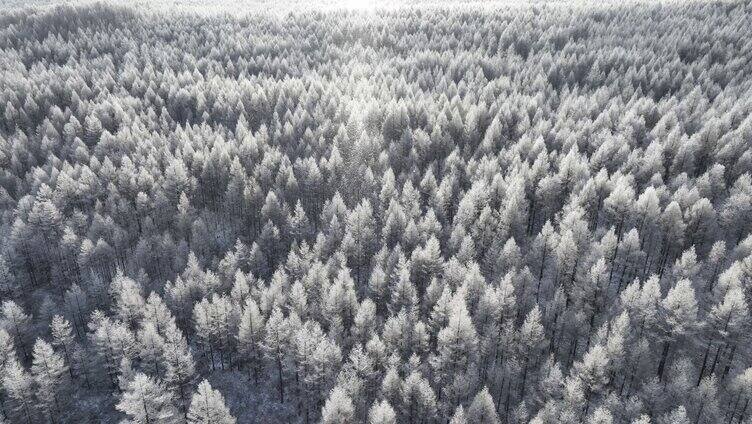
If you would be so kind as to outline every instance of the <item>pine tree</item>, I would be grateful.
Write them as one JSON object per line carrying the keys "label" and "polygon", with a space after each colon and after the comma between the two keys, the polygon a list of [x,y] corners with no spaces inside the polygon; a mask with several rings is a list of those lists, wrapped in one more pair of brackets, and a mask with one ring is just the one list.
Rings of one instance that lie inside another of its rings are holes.
{"label": "pine tree", "polygon": [[600,407],[593,411],[593,412],[587,419],[588,424],[613,424],[614,420],[612,415],[610,411],[604,407]]}
{"label": "pine tree", "polygon": [[401,395],[402,393],[402,385],[403,383],[396,368],[396,366],[392,365],[386,371],[381,384],[380,392],[382,397],[392,405],[399,407],[402,401]]}
{"label": "pine tree", "polygon": [[389,308],[391,313],[396,314],[402,311],[408,311],[414,307],[418,302],[417,291],[414,284],[410,278],[410,262],[406,260],[400,255],[399,261],[396,265],[395,273],[396,281],[392,284],[391,301]]}
{"label": "pine tree", "polygon": [[[12,337],[8,333],[5,329],[0,328],[0,374],[4,371],[6,366],[10,364],[13,361],[17,360],[15,348]],[[0,387],[2,384],[2,380],[0,377]]]}
{"label": "pine tree", "polygon": [[16,345],[20,348],[24,358],[28,357],[26,346],[26,340],[29,334],[28,329],[32,317],[26,314],[22,308],[18,304],[11,300],[5,300],[0,307],[0,327],[4,328],[8,333],[13,335],[15,340]]}
{"label": "pine tree", "polygon": [[661,304],[665,324],[664,343],[662,352],[657,372],[659,379],[662,379],[670,347],[673,342],[680,338],[693,334],[697,327],[698,310],[698,306],[696,301],[694,288],[689,280],[680,280],[675,286],[671,288]]}
{"label": "pine tree", "polygon": [[519,339],[521,347],[521,353],[523,364],[523,368],[522,377],[520,385],[520,399],[524,399],[527,380],[528,369],[531,359],[535,362],[537,359],[538,351],[542,346],[544,338],[544,328],[541,322],[541,313],[537,304],[528,314],[520,329],[519,335]]}
{"label": "pine tree", "polygon": [[265,333],[265,329],[264,320],[255,301],[249,297],[245,302],[238,329],[237,341],[240,356],[246,365],[252,378],[257,382],[259,372],[262,368],[262,360],[263,358],[262,345]]}
{"label": "pine tree", "polygon": [[132,382],[135,377],[137,373],[133,368],[133,361],[129,358],[126,357],[122,358],[119,370],[118,383],[118,387],[121,392],[125,392],[128,388],[128,385]]}
{"label": "pine tree", "polygon": [[[52,320],[50,325],[50,329],[52,337],[52,345],[62,350],[66,363],[71,364],[71,356],[73,352],[74,343],[74,339],[71,328],[70,323],[62,317],[58,315],[55,315]],[[68,367],[71,377],[74,377],[72,367]]]}
{"label": "pine tree", "polygon": [[375,401],[369,411],[368,418],[368,424],[396,424],[396,414],[394,410],[391,406],[386,400],[382,400],[381,402]]}
{"label": "pine tree", "polygon": [[627,177],[622,176],[616,180],[614,188],[604,202],[604,208],[611,220],[615,225],[617,238],[621,240],[623,230],[626,222],[630,215],[633,206],[635,193],[630,181]]}
{"label": "pine tree", "polygon": [[32,423],[34,402],[33,397],[33,379],[18,361],[14,359],[10,363],[5,365],[3,380],[3,388],[12,402],[12,408],[22,417],[19,421],[24,421],[30,424]]}
{"label": "pine tree", "polygon": [[65,386],[65,380],[68,368],[63,359],[59,354],[55,353],[51,345],[41,339],[37,339],[33,349],[33,360],[31,369],[31,373],[36,384],[36,389],[35,394],[37,398],[39,407],[42,411],[44,415],[50,418],[54,422],[56,417],[61,411],[63,404],[61,397],[61,393]]}
{"label": "pine tree", "polygon": [[18,291],[18,285],[16,281],[12,271],[8,263],[7,255],[3,254],[0,254],[0,294],[3,294],[5,296],[10,296],[14,292]]}
{"label": "pine tree", "polygon": [[207,380],[204,380],[199,384],[197,392],[193,395],[187,417],[187,422],[191,424],[235,424],[236,420],[230,413],[220,392],[212,388]]}
{"label": "pine tree", "polygon": [[451,384],[456,376],[466,371],[477,355],[478,336],[468,313],[462,293],[458,293],[453,298],[447,325],[438,333],[437,348],[437,355],[430,361],[437,373],[437,378],[444,390],[448,392],[450,404],[457,401],[457,396],[462,395],[451,393],[452,388]]}
{"label": "pine tree", "polygon": [[[202,340],[209,350],[209,358],[212,369],[215,368],[214,355],[216,349],[219,353],[220,366],[224,369],[224,360],[225,352],[231,352],[233,337],[231,336],[234,332],[237,320],[237,316],[229,298],[224,295],[213,294],[210,300],[205,298],[194,306],[193,314],[195,327],[197,336]],[[231,363],[231,357],[229,359]]]}
{"label": "pine tree", "polygon": [[487,387],[485,387],[476,394],[467,412],[467,421],[469,422],[483,424],[498,424],[501,422],[496,410],[493,399],[490,394]]}
{"label": "pine tree", "polygon": [[122,358],[126,357],[130,359],[136,355],[137,351],[137,345],[135,336],[122,322],[114,321],[107,317],[100,311],[95,311],[89,323],[89,338],[93,349],[96,354],[97,365],[113,386],[115,385],[119,366]]}
{"label": "pine tree", "polygon": [[141,317],[143,313],[145,302],[141,293],[141,287],[136,281],[123,275],[122,271],[118,270],[114,280],[110,286],[110,290],[115,300],[115,311],[118,317],[122,321],[132,328]]}
{"label": "pine tree", "polygon": [[186,397],[188,393],[188,386],[192,383],[195,373],[195,366],[193,358],[183,334],[172,321],[165,330],[163,349],[162,356],[165,365],[164,382],[170,387],[177,391],[181,408],[186,404]]}
{"label": "pine tree", "polygon": [[101,121],[94,115],[90,115],[85,118],[83,140],[89,146],[93,146],[98,141],[103,129]]}
{"label": "pine tree", "polygon": [[287,357],[287,351],[289,344],[290,331],[287,323],[280,309],[275,308],[272,312],[265,326],[265,334],[262,346],[265,356],[269,362],[271,362],[276,369],[278,382],[278,389],[281,403],[284,403],[285,383],[284,369],[285,369]]}
{"label": "pine tree", "polygon": [[431,420],[435,417],[437,410],[436,397],[428,381],[415,370],[405,380],[402,389],[402,411],[408,422],[413,423],[423,420]]}
{"label": "pine tree", "polygon": [[666,424],[690,424],[691,422],[687,415],[686,409],[683,405],[678,407],[669,413],[664,416],[662,422]]}
{"label": "pine tree", "polygon": [[466,417],[463,406],[461,405],[459,406],[458,406],[449,422],[449,424],[468,424],[469,422]]}
{"label": "pine tree", "polygon": [[289,223],[292,239],[295,240],[302,241],[308,238],[311,232],[311,228],[309,220],[303,207],[299,199],[294,209],[294,213],[287,218]]}
{"label": "pine tree", "polygon": [[575,364],[574,369],[578,379],[582,382],[582,387],[584,390],[585,414],[588,413],[592,395],[598,393],[605,387],[609,380],[608,369],[608,356],[604,347],[600,345],[593,345],[590,349],[583,357],[582,361]]}
{"label": "pine tree", "polygon": [[426,243],[424,247],[415,249],[411,256],[410,263],[412,271],[411,279],[415,282],[419,293],[423,292],[430,281],[433,277],[439,274],[443,267],[444,262],[441,254],[439,242],[433,235]]}
{"label": "pine tree", "polygon": [[[536,288],[536,302],[538,302],[540,298],[540,288],[546,267],[554,248],[557,246],[556,234],[550,222],[546,221],[541,230],[534,240],[532,248],[535,256],[537,257],[540,262],[537,266],[538,270],[538,280]],[[532,269],[536,269],[534,265]]]}
{"label": "pine tree", "polygon": [[352,323],[358,306],[357,297],[355,290],[355,283],[351,277],[348,269],[344,268],[338,272],[336,277],[327,291],[324,301],[324,312],[327,320],[331,322],[338,321],[345,327],[349,327]]}
{"label": "pine tree", "polygon": [[327,400],[322,409],[322,424],[353,424],[357,422],[355,418],[355,410],[351,399],[345,391],[345,390],[338,386],[331,391]]}
{"label": "pine tree", "polygon": [[170,324],[173,319],[172,314],[167,306],[159,295],[152,291],[148,297],[144,306],[144,311],[143,322],[148,322],[153,324],[158,333],[163,336],[166,329]]}
{"label": "pine tree", "polygon": [[120,400],[116,406],[117,410],[122,412],[128,416],[130,422],[136,424],[153,424],[167,422],[175,418],[176,412],[172,403],[173,399],[171,393],[166,389],[162,383],[151,378],[143,374],[139,373],[128,383],[126,391],[122,393]]}
{"label": "pine tree", "polygon": [[164,348],[164,338],[158,332],[154,324],[145,320],[138,332],[139,356],[143,362],[144,368],[153,371],[154,376],[160,375],[160,365],[162,361],[162,356]]}
{"label": "pine tree", "polygon": [[368,200],[363,200],[360,204],[359,203],[347,217],[347,231],[343,242],[343,246],[348,255],[351,259],[355,273],[356,284],[360,285],[362,274],[364,267],[368,266],[369,259],[375,247],[376,240],[375,233],[375,221],[373,215],[373,210]]}

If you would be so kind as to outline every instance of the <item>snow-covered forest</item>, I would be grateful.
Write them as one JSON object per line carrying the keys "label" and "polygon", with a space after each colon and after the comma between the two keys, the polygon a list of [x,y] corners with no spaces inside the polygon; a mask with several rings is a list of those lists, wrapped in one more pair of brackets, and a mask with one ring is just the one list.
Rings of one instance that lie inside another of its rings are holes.
{"label": "snow-covered forest", "polygon": [[483,424],[506,423],[681,424],[752,423],[752,345],[752,2],[746,1],[538,3],[514,7],[432,6],[238,14],[152,11],[102,4],[0,10],[0,423],[110,423]]}

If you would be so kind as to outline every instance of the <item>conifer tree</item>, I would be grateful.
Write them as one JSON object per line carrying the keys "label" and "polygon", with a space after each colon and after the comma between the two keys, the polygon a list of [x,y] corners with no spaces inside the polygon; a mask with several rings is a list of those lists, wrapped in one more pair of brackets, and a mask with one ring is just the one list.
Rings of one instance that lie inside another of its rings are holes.
{"label": "conifer tree", "polygon": [[167,327],[165,332],[162,356],[165,365],[164,382],[171,388],[177,392],[179,401],[181,406],[186,404],[188,392],[188,387],[193,381],[195,374],[195,364],[187,343],[183,334],[172,321]]}
{"label": "conifer tree", "polygon": [[0,326],[5,329],[8,333],[13,335],[16,344],[21,350],[24,357],[28,356],[26,348],[26,341],[28,337],[28,329],[32,317],[26,314],[22,308],[17,303],[12,300],[5,300],[0,307]]}
{"label": "conifer tree", "polygon": [[173,398],[170,392],[159,382],[143,374],[139,373],[128,383],[127,388],[122,394],[116,408],[128,416],[130,422],[137,424],[146,424],[168,422],[173,419],[177,413],[172,403]]}
{"label": "conifer tree", "polygon": [[227,408],[223,397],[219,391],[213,389],[207,380],[203,380],[198,386],[197,392],[193,395],[187,417],[187,422],[193,424],[234,424],[236,421]]}
{"label": "conifer tree", "polygon": [[352,400],[343,389],[339,387],[335,387],[330,393],[322,410],[322,422],[325,424],[352,424],[356,422]]}
{"label": "conifer tree", "polygon": [[33,379],[18,361],[14,359],[4,367],[3,386],[4,391],[12,402],[12,406],[19,417],[19,421],[31,424],[34,418]]}
{"label": "conifer tree", "polygon": [[262,346],[265,356],[276,370],[280,402],[284,404],[285,394],[285,377],[284,372],[287,360],[287,351],[289,344],[290,332],[288,324],[279,308],[275,308],[267,321],[265,328],[265,334]]}
{"label": "conifer tree", "polygon": [[258,381],[259,373],[262,368],[262,362],[263,356],[262,347],[262,343],[264,339],[265,331],[264,319],[260,312],[256,303],[252,298],[248,298],[245,303],[239,325],[237,339],[239,352],[243,361],[245,361],[250,374],[254,381]]}
{"label": "conifer tree", "polygon": [[467,418],[468,422],[487,424],[497,424],[501,422],[496,410],[493,399],[490,394],[487,387],[485,387],[477,393],[468,409]]}
{"label": "conifer tree", "polygon": [[391,406],[386,400],[382,400],[381,402],[375,401],[369,411],[368,418],[368,424],[396,424],[396,414],[394,410]]}
{"label": "conifer tree", "polygon": [[[63,355],[66,363],[71,364],[71,356],[73,352],[74,344],[75,340],[72,333],[71,327],[69,322],[59,315],[55,315],[52,320],[50,325],[50,329],[52,337],[52,345],[63,351]],[[71,367],[69,367],[70,376],[73,377],[73,371]]]}
{"label": "conifer tree", "polygon": [[671,344],[678,339],[691,334],[696,330],[697,324],[698,308],[695,296],[695,292],[689,280],[680,280],[675,286],[671,288],[661,304],[666,326],[664,343],[658,367],[658,377],[662,379]]}
{"label": "conifer tree", "polygon": [[31,373],[36,384],[35,394],[37,398],[39,407],[44,415],[55,421],[55,416],[62,412],[64,405],[61,393],[65,387],[68,368],[62,356],[54,352],[52,346],[40,338],[34,343],[33,354],[33,360],[31,369]]}

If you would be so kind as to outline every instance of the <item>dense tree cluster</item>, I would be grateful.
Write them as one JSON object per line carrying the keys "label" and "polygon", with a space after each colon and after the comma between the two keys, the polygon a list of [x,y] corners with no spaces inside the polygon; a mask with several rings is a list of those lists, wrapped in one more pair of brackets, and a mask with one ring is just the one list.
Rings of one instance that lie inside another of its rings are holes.
{"label": "dense tree cluster", "polygon": [[237,422],[360,423],[732,423],[752,420],[752,352],[749,344],[752,271],[752,5],[747,1],[577,8],[545,5],[493,10],[419,8],[385,12],[343,11],[238,17],[152,14],[103,5],[0,12],[0,422],[233,423]]}

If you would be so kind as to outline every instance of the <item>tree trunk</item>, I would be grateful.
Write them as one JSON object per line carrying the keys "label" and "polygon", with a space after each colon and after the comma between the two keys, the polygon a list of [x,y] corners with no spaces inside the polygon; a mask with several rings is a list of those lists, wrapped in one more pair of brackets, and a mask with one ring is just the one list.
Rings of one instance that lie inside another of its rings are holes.
{"label": "tree trunk", "polygon": [[724,350],[726,345],[725,344],[721,346],[719,346],[719,347],[714,358],[709,374],[712,375],[718,362],[720,354]]}
{"label": "tree trunk", "polygon": [[282,366],[281,359],[279,355],[277,355],[277,367],[278,371],[279,385],[280,403],[284,403],[284,384],[283,379]]}
{"label": "tree trunk", "polygon": [[145,423],[148,424],[151,422],[150,419],[149,415],[148,410],[145,399],[142,401],[145,414]]}
{"label": "tree trunk", "polygon": [[503,393],[503,389],[505,381],[505,376],[503,376],[499,388],[498,395],[496,399],[496,410],[499,411],[501,406],[501,400]]}
{"label": "tree trunk", "polygon": [[702,379],[705,369],[706,369],[707,361],[712,343],[712,339],[708,339],[708,344],[705,351],[703,360],[702,364],[696,384],[698,387]]}
{"label": "tree trunk", "polygon": [[547,254],[547,243],[544,243],[542,258],[539,273],[536,291],[536,303],[538,303],[539,299],[540,291],[540,287],[545,267],[545,262]]}
{"label": "tree trunk", "polygon": [[[729,405],[734,405],[727,412],[728,417],[729,415],[728,424],[730,424],[733,420],[733,418],[735,414],[736,409],[741,398],[741,394],[740,394],[736,396],[736,401],[733,401],[733,397],[732,399],[729,403]],[[726,415],[724,415],[725,419]]]}
{"label": "tree trunk", "polygon": [[212,344],[210,343],[208,343],[210,357],[210,361],[212,369],[213,372],[215,369],[214,357],[213,352]]}
{"label": "tree trunk", "polygon": [[670,341],[666,341],[664,345],[662,353],[661,358],[657,372],[657,375],[659,379],[659,381],[662,381],[665,366],[669,351],[670,347]]}
{"label": "tree trunk", "polygon": [[524,400],[526,381],[527,377],[528,367],[529,358],[527,355],[524,362],[522,378],[520,392],[520,401]]}
{"label": "tree trunk", "polygon": [[706,402],[702,401],[699,407],[698,413],[695,422],[695,424],[699,424],[700,418],[701,420],[703,410]]}
{"label": "tree trunk", "polygon": [[732,347],[732,348],[729,360],[728,360],[726,365],[721,376],[721,381],[723,381],[728,374],[731,368],[735,354],[736,347],[735,343]]}
{"label": "tree trunk", "polygon": [[749,402],[749,398],[747,398],[745,402],[744,406],[739,417],[739,421],[737,422],[742,423],[744,420],[745,415]]}

